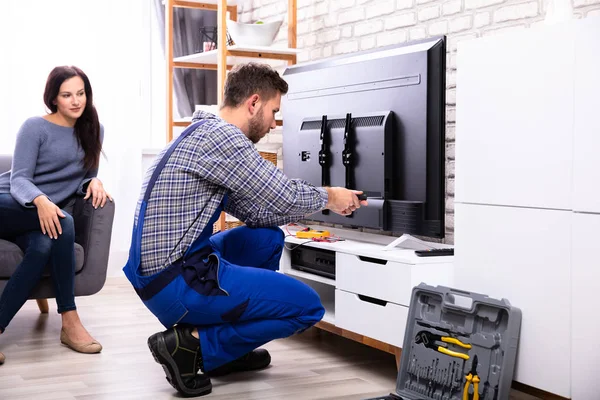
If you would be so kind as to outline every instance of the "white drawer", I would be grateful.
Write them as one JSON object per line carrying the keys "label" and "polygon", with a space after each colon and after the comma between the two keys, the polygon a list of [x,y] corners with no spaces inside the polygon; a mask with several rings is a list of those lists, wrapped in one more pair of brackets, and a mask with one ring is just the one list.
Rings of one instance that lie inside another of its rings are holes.
{"label": "white drawer", "polygon": [[370,299],[360,295],[335,289],[335,320],[336,326],[373,339],[399,347],[403,347],[403,343],[408,314],[408,307],[403,306],[391,303],[377,304],[373,302],[376,299]]}
{"label": "white drawer", "polygon": [[368,296],[402,305],[409,306],[412,292],[412,288],[423,282],[432,286],[439,285],[453,287],[453,263],[408,264],[342,253],[337,252],[336,257],[336,287],[349,292],[358,293]]}

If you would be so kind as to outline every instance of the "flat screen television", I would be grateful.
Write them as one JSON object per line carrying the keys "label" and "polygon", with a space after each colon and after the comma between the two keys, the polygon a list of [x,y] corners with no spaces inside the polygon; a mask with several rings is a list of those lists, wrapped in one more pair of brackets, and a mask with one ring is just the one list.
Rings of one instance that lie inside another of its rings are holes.
{"label": "flat screen television", "polygon": [[302,179],[318,186],[340,186],[364,191],[368,198],[369,207],[362,207],[349,216],[341,216],[326,210],[309,216],[311,220],[352,227],[363,227],[398,233],[406,233],[438,238],[444,238],[445,194],[445,115],[446,37],[437,37],[418,41],[384,47],[290,66],[282,73],[289,86],[289,93],[282,98],[283,130],[283,170],[289,177]]}

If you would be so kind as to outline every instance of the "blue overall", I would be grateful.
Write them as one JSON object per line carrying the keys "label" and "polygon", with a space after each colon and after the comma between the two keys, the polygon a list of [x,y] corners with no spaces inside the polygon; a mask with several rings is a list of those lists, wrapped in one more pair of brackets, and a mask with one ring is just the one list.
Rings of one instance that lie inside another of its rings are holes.
{"label": "blue overall", "polygon": [[142,228],[148,200],[153,187],[167,160],[181,139],[195,130],[203,121],[187,128],[172,145],[156,168],[149,182],[139,211],[138,222],[133,231],[129,259],[123,270],[145,305],[167,329],[177,324],[193,325],[198,329],[205,371],[209,371],[238,358],[274,339],[287,337],[313,326],[324,316],[324,309],[316,292],[307,285],[293,278],[277,272],[284,242],[283,231],[277,227],[269,228],[240,227],[212,235],[212,226],[217,220],[227,200],[227,195],[199,237],[192,244],[182,258],[162,271],[150,276],[139,275]]}

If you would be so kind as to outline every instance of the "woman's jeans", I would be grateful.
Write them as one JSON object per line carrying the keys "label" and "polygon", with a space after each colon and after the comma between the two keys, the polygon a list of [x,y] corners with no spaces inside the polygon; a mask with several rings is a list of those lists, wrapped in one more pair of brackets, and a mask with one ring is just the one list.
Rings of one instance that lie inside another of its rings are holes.
{"label": "woman's jeans", "polygon": [[59,218],[62,229],[62,234],[58,235],[58,239],[52,239],[41,232],[39,217],[36,208],[26,208],[17,203],[9,193],[0,195],[0,239],[11,241],[17,244],[24,253],[24,258],[10,278],[0,298],[0,331],[4,331],[12,319],[25,302],[36,285],[41,279],[47,264],[51,266],[50,274],[54,284],[58,311],[60,313],[76,309],[74,298],[74,283],[75,261],[74,247],[75,235],[72,213],[74,202],[74,198],[60,205],[66,218]]}

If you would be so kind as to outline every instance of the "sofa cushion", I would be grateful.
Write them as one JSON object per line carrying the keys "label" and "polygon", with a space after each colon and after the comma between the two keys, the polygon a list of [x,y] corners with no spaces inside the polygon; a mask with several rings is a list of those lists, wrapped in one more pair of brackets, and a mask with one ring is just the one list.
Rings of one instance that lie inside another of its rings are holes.
{"label": "sofa cushion", "polygon": [[[0,239],[0,279],[8,279],[14,272],[17,266],[23,260],[23,253],[19,247],[14,243]],[[75,259],[76,263],[75,268],[76,273],[78,273],[82,270],[84,261],[84,250],[79,244],[75,243]],[[50,275],[50,267],[47,265],[44,273],[45,277]]]}

